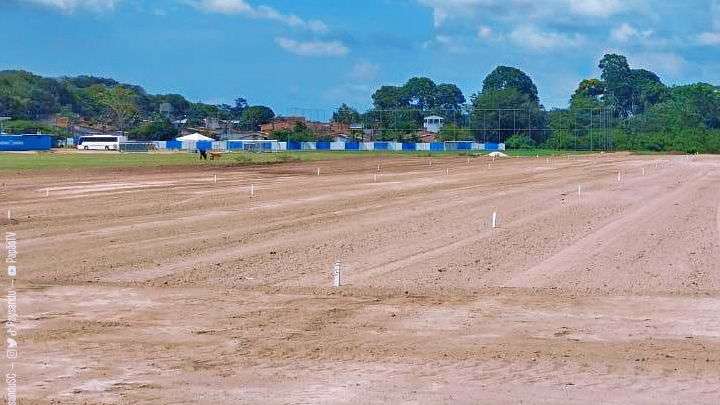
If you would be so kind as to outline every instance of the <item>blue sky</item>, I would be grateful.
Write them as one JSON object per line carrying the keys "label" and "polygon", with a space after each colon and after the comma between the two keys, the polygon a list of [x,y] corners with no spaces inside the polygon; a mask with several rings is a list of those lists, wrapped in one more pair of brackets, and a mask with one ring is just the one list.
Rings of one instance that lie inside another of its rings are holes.
{"label": "blue sky", "polygon": [[580,79],[600,76],[596,65],[605,52],[624,53],[632,66],[653,70],[667,85],[697,82],[720,83],[720,0],[653,1],[649,0],[302,0],[0,0],[0,69],[23,69],[49,76],[89,74],[141,85],[150,93],[179,93],[196,102],[229,103],[240,95],[253,104],[269,105],[279,114],[303,113],[317,119],[326,119],[343,101],[363,111],[371,106],[371,94],[383,84],[400,85],[413,76],[428,76],[437,83],[456,83],[468,98],[481,89],[483,78],[498,65],[516,66],[529,74],[538,87],[541,101],[547,108],[565,107]]}

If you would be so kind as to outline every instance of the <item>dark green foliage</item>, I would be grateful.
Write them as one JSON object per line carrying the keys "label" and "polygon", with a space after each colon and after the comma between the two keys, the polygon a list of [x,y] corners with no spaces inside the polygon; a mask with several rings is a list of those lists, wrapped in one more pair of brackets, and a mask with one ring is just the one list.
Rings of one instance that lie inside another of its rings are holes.
{"label": "dark green foliage", "polygon": [[436,139],[441,142],[452,141],[469,141],[473,139],[473,136],[470,130],[466,128],[461,128],[451,123],[446,125],[441,129],[437,135]]}
{"label": "dark green foliage", "polygon": [[662,100],[667,90],[655,73],[641,69],[631,69],[625,57],[617,54],[606,54],[599,63],[599,67],[602,71],[601,78],[604,85],[603,100],[607,106],[616,110],[623,116],[630,116],[641,113]]}
{"label": "dark green foliage", "polygon": [[309,130],[306,124],[300,121],[295,123],[293,130],[284,129],[276,130],[271,133],[272,138],[280,141],[295,142],[310,142],[315,140],[313,133]]}
{"label": "dark green foliage", "polygon": [[510,149],[533,149],[536,145],[535,141],[532,138],[518,134],[516,134],[505,140],[506,147]]}
{"label": "dark green foliage", "polygon": [[353,108],[349,107],[347,104],[343,103],[338,109],[338,110],[334,112],[332,117],[332,121],[348,125],[359,123],[361,119],[359,112]]}
{"label": "dark green foliage", "polygon": [[175,139],[178,135],[179,131],[168,119],[160,118],[159,119],[143,123],[139,126],[131,130],[128,134],[128,138],[131,140],[158,140],[162,141]]}
{"label": "dark green foliage", "polygon": [[259,125],[267,122],[274,117],[274,113],[270,108],[263,106],[248,106],[246,99],[236,98],[234,106],[226,105],[217,106],[200,103],[191,103],[182,96],[177,94],[157,95],[148,95],[142,87],[130,84],[122,84],[112,79],[89,76],[65,77],[54,79],[41,77],[25,71],[0,71],[0,116],[8,116],[22,120],[48,120],[52,115],[56,114],[97,123],[111,124],[130,130],[139,126],[138,130],[146,130],[147,125],[142,123],[149,119],[155,121],[161,104],[166,103],[170,105],[169,115],[164,118],[172,120],[187,118],[189,126],[202,126],[204,118],[213,117],[238,121],[240,129],[256,130]]}
{"label": "dark green foliage", "polygon": [[539,104],[538,92],[536,87],[532,80],[523,72],[516,68],[504,66],[499,66],[484,79],[483,84],[482,94],[488,94],[508,90],[515,90],[533,103]]}
{"label": "dark green foliage", "polygon": [[372,96],[375,108],[364,115],[362,121],[368,128],[383,129],[377,138],[379,140],[406,140],[410,141],[418,139],[417,131],[422,128],[424,117],[428,115],[438,115],[443,117],[450,123],[459,124],[465,121],[465,117],[462,111],[462,106],[466,100],[459,88],[453,84],[444,84],[436,85],[431,79],[423,77],[413,77],[402,86],[382,86]]}
{"label": "dark green foliage", "polygon": [[241,123],[240,124],[241,128],[254,131],[259,129],[260,125],[270,122],[275,116],[274,112],[270,108],[263,106],[252,106],[248,107],[246,104],[242,111],[240,119]]}
{"label": "dark green foliage", "polygon": [[505,89],[490,91],[473,96],[472,111],[470,122],[475,140],[483,142],[501,142],[515,134],[520,134],[524,137],[533,139],[537,144],[543,142],[546,113],[542,107],[532,98],[531,94],[521,92],[513,87]]}
{"label": "dark green foliage", "polygon": [[8,133],[13,134],[34,134],[38,133],[47,134],[55,134],[59,132],[57,130],[41,122],[36,121],[18,120],[13,120],[2,123],[3,130]]}

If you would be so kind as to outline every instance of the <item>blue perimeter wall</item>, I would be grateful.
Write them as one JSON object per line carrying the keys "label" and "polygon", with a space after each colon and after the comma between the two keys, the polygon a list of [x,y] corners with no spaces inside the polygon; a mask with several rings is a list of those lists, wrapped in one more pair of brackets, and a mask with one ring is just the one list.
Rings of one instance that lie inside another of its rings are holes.
{"label": "blue perimeter wall", "polygon": [[386,142],[287,142],[265,141],[251,141],[232,140],[228,141],[202,142],[160,141],[154,143],[158,150],[185,150],[190,151],[203,150],[226,151],[240,151],[244,150],[257,151],[306,151],[317,150],[350,151],[424,151],[434,152],[455,151],[500,151],[505,150],[505,145],[496,143],[454,142],[418,143]]}
{"label": "blue perimeter wall", "polygon": [[52,145],[52,135],[27,135],[0,135],[0,151],[47,151],[51,149]]}

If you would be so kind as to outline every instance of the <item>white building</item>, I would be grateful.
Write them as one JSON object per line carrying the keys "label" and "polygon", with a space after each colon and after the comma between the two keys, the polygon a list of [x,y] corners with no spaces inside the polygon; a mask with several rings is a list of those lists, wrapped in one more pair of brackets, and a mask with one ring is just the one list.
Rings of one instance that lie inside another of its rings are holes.
{"label": "white building", "polygon": [[437,133],[443,128],[444,124],[444,118],[437,116],[428,116],[424,118],[424,123],[423,125],[426,131],[433,133]]}

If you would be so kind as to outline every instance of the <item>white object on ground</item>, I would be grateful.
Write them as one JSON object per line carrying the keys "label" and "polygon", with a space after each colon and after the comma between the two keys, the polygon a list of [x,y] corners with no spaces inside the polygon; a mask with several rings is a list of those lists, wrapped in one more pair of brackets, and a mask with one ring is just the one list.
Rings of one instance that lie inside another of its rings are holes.
{"label": "white object on ground", "polygon": [[340,287],[341,285],[341,263],[339,259],[335,261],[333,269],[333,286],[336,287]]}

